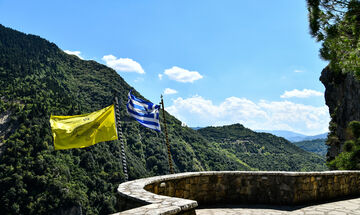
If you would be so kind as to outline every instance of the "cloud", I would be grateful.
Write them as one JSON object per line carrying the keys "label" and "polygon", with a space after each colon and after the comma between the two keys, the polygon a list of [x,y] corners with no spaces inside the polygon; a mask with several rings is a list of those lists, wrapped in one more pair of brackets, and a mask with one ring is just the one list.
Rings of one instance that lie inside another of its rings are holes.
{"label": "cloud", "polygon": [[176,90],[168,88],[167,87],[164,91],[164,95],[167,95],[174,94],[178,93]]}
{"label": "cloud", "polygon": [[64,50],[64,52],[70,55],[74,55],[83,60],[84,59],[80,56],[81,52],[80,51],[76,51]]}
{"label": "cloud", "polygon": [[164,72],[165,76],[166,75],[172,80],[174,80],[180,82],[185,83],[189,82],[192,83],[197,80],[202,79],[203,77],[199,72],[195,71],[191,71],[175,66],[171,67],[173,68],[167,69]]}
{"label": "cloud", "polygon": [[216,126],[239,123],[252,129],[267,130],[287,130],[312,135],[322,133],[328,131],[328,124],[330,119],[327,106],[323,106],[317,107],[309,105],[299,104],[287,101],[282,101],[278,102],[262,100],[256,103],[246,98],[231,97],[227,98],[216,106],[212,101],[199,96],[195,96],[185,99],[180,97],[174,100],[172,105],[165,109],[185,123],[191,126]]}
{"label": "cloud", "polygon": [[135,83],[139,83],[144,82],[144,78],[140,77],[138,79],[137,77],[134,81]]}
{"label": "cloud", "polygon": [[306,71],[300,70],[294,70],[295,73],[302,73]]}
{"label": "cloud", "polygon": [[291,91],[285,91],[285,93],[279,97],[284,98],[290,98],[294,97],[301,98],[306,98],[316,96],[323,96],[323,93],[318,91],[308,89],[304,89],[301,91],[295,89]]}
{"label": "cloud", "polygon": [[158,74],[159,81],[160,80],[162,80],[163,76],[162,74]]}
{"label": "cloud", "polygon": [[106,62],[106,65],[110,67],[119,72],[133,72],[141,74],[145,74],[144,70],[143,69],[139,63],[129,58],[121,58],[117,59],[115,56],[111,55],[107,55],[103,56],[102,60]]}

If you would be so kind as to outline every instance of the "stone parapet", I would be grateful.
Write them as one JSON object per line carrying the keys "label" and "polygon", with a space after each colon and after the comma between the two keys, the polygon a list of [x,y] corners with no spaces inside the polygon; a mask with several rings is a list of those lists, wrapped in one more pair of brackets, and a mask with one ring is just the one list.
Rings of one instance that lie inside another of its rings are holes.
{"label": "stone parapet", "polygon": [[328,200],[340,197],[355,195],[360,195],[360,171],[338,171],[316,172],[275,172],[253,171],[213,171],[211,172],[196,172],[184,173],[146,178],[132,181],[120,184],[118,188],[120,209],[125,211],[118,213],[119,215],[132,214],[195,214],[195,209],[199,204],[202,205],[220,203],[231,203],[235,204],[250,203],[272,204],[293,205]]}

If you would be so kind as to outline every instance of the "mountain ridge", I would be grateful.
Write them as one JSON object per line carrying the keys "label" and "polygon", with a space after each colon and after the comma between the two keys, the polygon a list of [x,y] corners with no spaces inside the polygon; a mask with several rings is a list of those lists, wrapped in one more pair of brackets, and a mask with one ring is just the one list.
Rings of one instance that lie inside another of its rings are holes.
{"label": "mountain ridge", "polygon": [[328,133],[327,132],[325,133],[314,135],[306,135],[299,133],[286,130],[256,130],[254,131],[259,132],[270,133],[277,136],[282,137],[290,141],[291,142],[295,142],[304,141],[309,140],[307,141],[318,139],[322,139],[327,138]]}
{"label": "mountain ridge", "polygon": [[[258,166],[257,170],[271,170],[290,171],[293,169],[297,169],[304,171],[324,170],[327,168],[323,165],[315,165],[308,164],[303,160],[317,160],[317,163],[322,163],[324,161],[324,157],[314,156],[306,151],[298,147],[286,139],[267,133],[259,133],[246,128],[240,124],[231,125],[216,127],[207,127],[197,130],[201,134],[211,142],[214,142],[218,147],[235,154],[238,158],[242,160],[250,166]],[[286,161],[279,166],[281,160]]]}

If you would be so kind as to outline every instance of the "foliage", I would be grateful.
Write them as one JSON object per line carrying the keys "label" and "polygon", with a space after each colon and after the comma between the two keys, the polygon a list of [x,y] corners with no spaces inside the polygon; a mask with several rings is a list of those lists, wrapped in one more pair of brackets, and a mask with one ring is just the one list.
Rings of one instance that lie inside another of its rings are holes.
{"label": "foliage", "polygon": [[245,164],[253,169],[260,170],[271,170],[294,171],[304,171],[325,170],[325,158],[312,153],[309,153],[295,146],[295,145],[283,138],[266,133],[258,133],[250,130],[239,124],[234,124],[234,125],[218,127],[208,127],[197,130],[200,133],[211,142],[212,142],[218,147],[219,151],[223,150],[235,155],[238,159],[242,160]]}
{"label": "foliage", "polygon": [[300,148],[306,151],[315,153],[320,155],[321,156],[325,156],[327,152],[328,148],[328,147],[326,144],[326,139],[314,139],[316,140],[312,140],[295,142],[292,143],[294,144]]}
{"label": "foliage", "polygon": [[330,61],[329,65],[331,70],[341,74],[351,71],[355,73],[360,79],[360,43],[359,39],[360,35],[360,0],[307,0],[309,15],[310,31],[311,35],[319,41],[322,41],[322,47],[320,51],[320,56],[324,59]]}
{"label": "foliage", "polygon": [[350,133],[351,138],[344,143],[342,152],[331,161],[329,163],[330,168],[334,169],[351,170],[359,170],[360,168],[360,122],[358,121],[353,121],[349,123],[349,127],[351,134]]}

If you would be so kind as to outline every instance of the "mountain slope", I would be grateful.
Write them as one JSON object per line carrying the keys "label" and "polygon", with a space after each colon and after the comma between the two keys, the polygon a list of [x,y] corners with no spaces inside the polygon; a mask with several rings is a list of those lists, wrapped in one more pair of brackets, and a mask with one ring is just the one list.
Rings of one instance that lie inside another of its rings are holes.
{"label": "mountain slope", "polygon": [[[120,98],[122,126],[125,138],[125,146],[130,179],[164,174],[168,173],[167,153],[163,134],[145,128],[126,115],[125,106],[128,91],[132,89],[114,70],[93,61],[85,61],[65,53],[54,44],[34,35],[27,35],[0,25],[0,188],[1,203],[0,210],[6,214],[65,214],[72,210],[81,210],[87,214],[105,214],[116,212],[116,186],[124,180],[121,166],[119,145],[116,141],[100,143],[88,148],[59,151],[54,151],[49,122],[50,115],[74,115],[95,111],[111,104],[115,94]],[[247,170],[251,169],[235,158],[227,156],[226,152],[219,152],[204,138],[195,131],[181,126],[181,122],[166,113],[167,117],[175,172],[210,170]],[[143,98],[140,94],[133,90],[136,96]]]}
{"label": "mountain slope", "polygon": [[[120,113],[130,179],[165,174],[169,172],[164,134],[142,127],[126,114],[125,107],[128,91],[132,88],[112,69],[93,61],[86,61],[65,53],[55,45],[37,36],[25,34],[0,25],[0,195],[0,211],[5,214],[69,214],[71,210],[88,214],[107,214],[116,212],[116,186],[124,180],[121,163],[119,142],[115,141],[97,144],[88,148],[54,151],[49,122],[50,115],[73,115],[87,113],[98,110],[111,104],[115,95],[119,97],[121,109]],[[173,163],[176,172],[212,170],[241,170],[264,169],[263,164],[257,165],[248,156],[238,157],[237,153],[224,148],[220,148],[218,143],[210,141],[201,134],[193,129],[181,126],[181,122],[166,112]],[[308,161],[304,159],[297,161],[306,163],[311,162],[315,168],[319,160]],[[134,88],[133,93],[138,97],[145,99]],[[279,165],[274,168],[269,165],[269,169],[280,169]]]}
{"label": "mountain slope", "polygon": [[266,133],[258,133],[250,130],[239,124],[234,124],[234,125],[218,127],[208,127],[198,130],[205,138],[216,145],[221,149],[225,150],[233,154],[238,158],[250,166],[260,170],[272,170],[295,171],[302,171],[325,170],[325,159],[315,154],[304,151],[283,138]]}
{"label": "mountain slope", "polygon": [[328,146],[326,144],[326,139],[317,139],[313,140],[307,140],[296,142],[294,142],[292,143],[306,151],[311,152],[318,154],[322,156],[325,156],[328,150]]}

